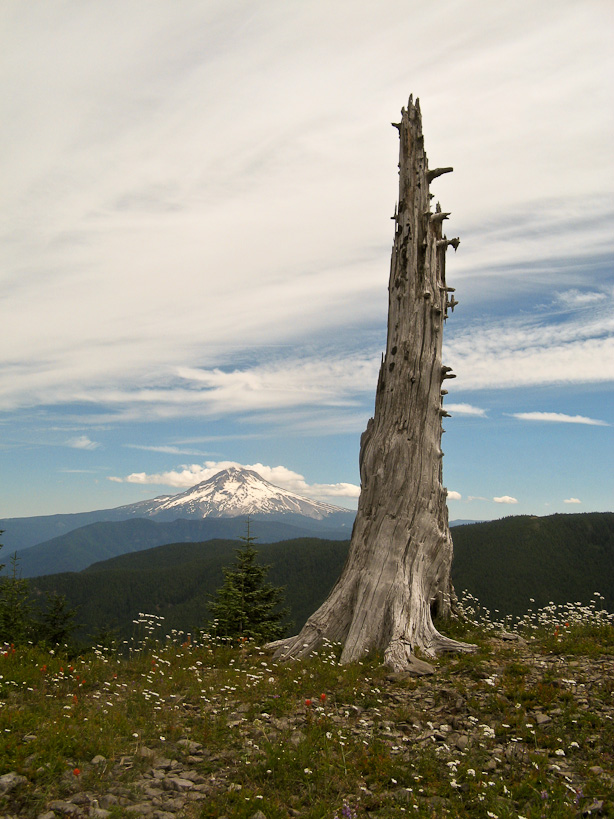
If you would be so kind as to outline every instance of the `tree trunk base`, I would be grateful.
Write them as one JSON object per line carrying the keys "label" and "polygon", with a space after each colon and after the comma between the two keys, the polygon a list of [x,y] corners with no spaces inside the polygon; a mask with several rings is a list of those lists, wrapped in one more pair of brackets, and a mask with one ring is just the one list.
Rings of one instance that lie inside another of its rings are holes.
{"label": "tree trunk base", "polygon": [[[419,676],[435,673],[434,667],[416,656],[414,652],[416,648],[431,658],[448,653],[471,653],[477,650],[475,645],[454,640],[441,634],[432,625],[427,629],[428,637],[417,640],[414,645],[405,637],[398,637],[391,640],[384,651],[384,664],[395,672],[407,672]],[[273,650],[275,659],[283,661],[305,658],[319,649],[328,639],[321,629],[316,627],[308,621],[300,634],[270,643],[265,646],[268,650]],[[364,655],[364,651],[349,652],[347,644],[342,651],[340,664],[356,661]]]}

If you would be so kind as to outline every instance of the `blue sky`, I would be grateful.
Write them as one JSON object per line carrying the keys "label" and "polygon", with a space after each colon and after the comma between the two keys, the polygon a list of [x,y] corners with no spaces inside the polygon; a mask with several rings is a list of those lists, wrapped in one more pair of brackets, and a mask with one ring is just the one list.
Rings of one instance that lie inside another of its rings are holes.
{"label": "blue sky", "polygon": [[447,233],[462,238],[458,253],[448,252],[447,277],[460,302],[444,331],[444,358],[457,374],[447,397],[444,471],[451,519],[489,519],[511,514],[613,510],[614,344],[614,114],[614,7],[609,0],[499,3],[330,0],[242,2],[205,0],[45,1],[3,4],[0,31],[1,110],[0,289],[3,304],[0,353],[0,517],[86,511],[180,491],[232,462],[254,467],[266,478],[306,495],[356,507],[359,439],[372,411],[379,361],[385,342],[388,274],[397,188],[398,134],[391,126],[411,92],[420,98],[429,165],[455,167],[431,187],[450,216]]}

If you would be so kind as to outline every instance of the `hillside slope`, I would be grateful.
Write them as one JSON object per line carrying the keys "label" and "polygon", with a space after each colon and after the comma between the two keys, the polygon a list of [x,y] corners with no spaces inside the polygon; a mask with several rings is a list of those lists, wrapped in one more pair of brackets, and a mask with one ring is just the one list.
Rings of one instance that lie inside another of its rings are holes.
{"label": "hillside slope", "polygon": [[453,529],[454,557],[452,575],[456,590],[468,589],[489,609],[519,615],[527,611],[529,607],[544,606],[551,602],[589,602],[597,591],[605,597],[604,606],[614,612],[614,513],[585,513],[581,514],[558,514],[544,517],[524,516],[508,517],[500,520],[457,527]]}
{"label": "hillside slope", "polygon": [[[81,635],[90,634],[100,628],[117,628],[125,639],[134,633],[133,621],[141,611],[165,617],[165,628],[192,631],[205,623],[208,618],[207,602],[223,582],[222,567],[232,564],[238,544],[238,540],[212,540],[205,543],[176,543],[122,556],[92,566],[80,573],[65,573],[31,579],[31,587],[37,598],[53,591],[66,596],[72,606],[77,606]],[[296,628],[322,603],[341,570],[347,553],[349,542],[309,538],[259,545],[259,562],[272,566],[268,578],[274,585],[286,587],[291,620]]]}
{"label": "hillside slope", "polygon": [[[142,551],[165,544],[184,542],[202,542],[217,538],[238,538],[245,534],[246,521],[243,517],[163,521],[139,518],[115,522],[96,522],[16,553],[23,578],[66,572],[78,572],[95,563],[125,554]],[[324,520],[312,521],[301,516],[286,515],[286,520],[275,520],[266,515],[255,515],[250,518],[257,529],[261,541],[272,542],[316,535],[325,539],[346,539],[351,531],[351,522],[335,528],[334,523]]]}
{"label": "hillside slope", "polygon": [[[453,528],[455,555],[451,574],[458,594],[466,589],[494,613],[520,615],[549,603],[590,602],[597,590],[603,595],[605,608],[614,612],[614,513],[553,515],[541,518],[522,516]],[[99,627],[118,626],[125,637],[131,635],[139,611],[165,616],[165,627],[192,631],[208,619],[207,600],[223,582],[222,567],[232,563],[238,540],[220,539],[205,542],[175,543],[135,552],[92,565],[81,573],[66,573],[34,578],[29,582],[39,597],[52,590],[65,595],[72,606],[79,606],[78,619],[85,634]],[[342,570],[350,542],[309,537],[257,545],[260,562],[272,565],[268,578],[276,585],[284,586],[294,628],[299,628],[323,601]],[[151,521],[131,521],[155,525]]]}

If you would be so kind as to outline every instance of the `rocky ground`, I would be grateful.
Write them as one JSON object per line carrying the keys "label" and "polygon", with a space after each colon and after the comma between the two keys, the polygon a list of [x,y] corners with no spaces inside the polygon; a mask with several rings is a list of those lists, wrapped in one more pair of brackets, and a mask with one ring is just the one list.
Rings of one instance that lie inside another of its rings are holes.
{"label": "rocky ground", "polygon": [[[274,819],[280,816],[332,816],[333,812],[312,809],[318,785],[310,792],[310,777],[315,783],[327,764],[334,768],[340,815],[390,817],[409,812],[419,816],[614,816],[614,663],[611,655],[547,654],[521,639],[508,639],[490,638],[478,654],[452,658],[438,666],[434,675],[418,677],[371,669],[353,696],[340,700],[332,693],[272,713],[271,706],[245,699],[237,686],[230,697],[211,697],[206,704],[185,699],[178,705],[176,738],[143,744],[137,740],[115,759],[99,755],[62,775],[61,798],[51,799],[33,814],[22,796],[36,785],[23,773],[7,770],[0,778],[0,791],[5,819],[35,815],[39,818],[147,816],[156,819],[218,816]],[[218,726],[207,743],[199,733],[200,718]],[[296,771],[294,789],[283,782],[283,765]]]}

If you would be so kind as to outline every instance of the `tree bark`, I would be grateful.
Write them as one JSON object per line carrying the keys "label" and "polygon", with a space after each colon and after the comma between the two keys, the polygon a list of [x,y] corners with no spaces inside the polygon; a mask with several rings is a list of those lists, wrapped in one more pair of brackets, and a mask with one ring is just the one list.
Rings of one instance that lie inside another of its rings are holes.
{"label": "tree bark", "polygon": [[397,126],[400,137],[399,203],[394,215],[395,235],[391,261],[387,344],[379,375],[374,414],[362,436],[360,456],[361,493],[346,566],[326,601],[309,619],[298,635],[274,644],[278,658],[302,657],[317,649],[324,639],[343,644],[341,662],[356,661],[371,650],[383,651],[384,662],[398,672],[418,666],[414,653],[417,647],[431,657],[445,650],[470,650],[474,647],[444,638],[433,625],[433,615],[449,615],[453,593],[451,582],[452,542],[449,530],[445,488],[442,484],[442,452],[443,380],[455,377],[442,363],[443,322],[456,303],[445,281],[445,257],[448,244],[458,247],[458,239],[448,240],[442,234],[442,223],[449,216],[438,206],[431,212],[429,182],[452,168],[429,169],[424,148],[419,101],[410,101]]}

